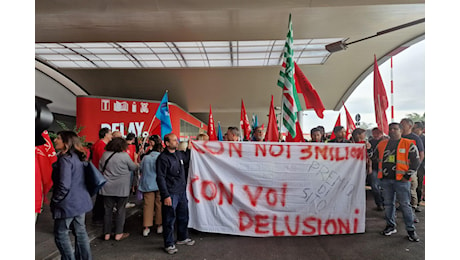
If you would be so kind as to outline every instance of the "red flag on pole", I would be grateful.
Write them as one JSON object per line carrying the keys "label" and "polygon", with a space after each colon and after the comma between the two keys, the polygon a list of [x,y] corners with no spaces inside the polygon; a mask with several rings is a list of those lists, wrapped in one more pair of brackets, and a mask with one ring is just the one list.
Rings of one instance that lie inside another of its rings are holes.
{"label": "red flag on pole", "polygon": [[46,142],[42,145],[35,147],[35,213],[40,213],[41,209],[42,201],[46,201],[46,195],[52,187],[53,183],[51,178],[52,170],[52,164],[57,161],[56,153],[47,131],[45,130],[42,134],[42,136]]}
{"label": "red flag on pole", "polygon": [[325,108],[317,92],[304,74],[295,62],[295,74],[294,74],[297,93],[303,95],[307,109],[314,109],[316,113],[319,118],[324,118],[324,113]]}
{"label": "red flag on pole", "polygon": [[296,134],[295,138],[292,138],[291,134],[288,131],[288,136],[286,138],[286,142],[305,142],[305,139],[303,137],[303,133],[298,120],[296,123]]}
{"label": "red flag on pole", "polygon": [[[337,126],[341,126],[341,117],[340,112],[338,116],[338,117],[334,126],[334,128]],[[333,130],[330,138],[331,140],[336,138],[335,133],[334,135],[334,131]]]}
{"label": "red flag on pole", "polygon": [[243,138],[246,140],[250,140],[250,136],[251,130],[247,114],[245,108],[244,103],[242,98],[241,106],[241,110],[240,125],[241,128],[243,133]]}
{"label": "red flag on pole", "polygon": [[269,113],[269,117],[267,129],[265,137],[265,141],[279,142],[279,133],[277,124],[276,115],[274,109],[273,99],[273,95],[272,94],[270,108]]}
{"label": "red flag on pole", "polygon": [[217,135],[215,129],[214,121],[212,113],[211,104],[210,107],[209,117],[208,124],[208,131],[209,141],[217,141]]}
{"label": "red flag on pole", "polygon": [[346,139],[349,139],[351,137],[352,131],[356,129],[356,126],[353,120],[346,107],[344,103],[343,103],[346,114],[347,130],[347,135]]}
{"label": "red flag on pole", "polygon": [[374,102],[376,121],[378,127],[384,134],[388,135],[389,131],[389,127],[387,117],[385,112],[388,107],[388,101],[386,92],[379,70],[375,54],[374,57]]}

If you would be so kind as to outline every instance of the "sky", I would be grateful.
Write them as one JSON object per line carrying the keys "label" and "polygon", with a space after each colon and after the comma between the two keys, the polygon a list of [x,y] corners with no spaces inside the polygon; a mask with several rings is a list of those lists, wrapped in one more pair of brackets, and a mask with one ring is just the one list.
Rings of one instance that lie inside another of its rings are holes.
{"label": "sky", "polygon": [[[398,122],[408,114],[415,113],[422,115],[425,113],[425,41],[424,40],[415,44],[401,52],[393,56],[393,61],[394,109],[395,113],[393,121]],[[373,73],[372,71],[355,90],[345,102],[345,104],[354,121],[356,114],[360,114],[361,118],[360,122],[364,122],[371,127],[376,127],[373,97]],[[304,112],[304,118],[302,128],[305,133],[309,133],[310,129],[319,125],[323,125],[327,131],[332,131],[339,113],[341,113],[341,119],[342,125],[346,125],[346,118],[343,106],[339,111],[326,110],[324,114],[324,119],[317,118],[315,111],[308,111]],[[388,122],[391,122],[391,64],[390,59],[378,67],[386,90],[389,103],[389,107],[386,111]]]}

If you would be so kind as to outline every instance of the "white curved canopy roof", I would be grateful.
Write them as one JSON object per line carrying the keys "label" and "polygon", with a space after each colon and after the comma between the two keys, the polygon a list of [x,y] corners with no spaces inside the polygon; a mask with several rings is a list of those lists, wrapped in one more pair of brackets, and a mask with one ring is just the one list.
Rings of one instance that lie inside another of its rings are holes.
{"label": "white curved canopy roof", "polygon": [[[209,108],[211,104],[215,121],[220,121],[223,128],[239,125],[241,100],[243,98],[249,117],[253,113],[258,115],[260,123],[266,123],[271,94],[275,99],[275,106],[280,106],[281,90],[276,84],[281,67],[275,63],[217,67],[195,66],[158,67],[140,66],[134,67],[122,66],[117,68],[98,66],[89,68],[61,66],[43,58],[37,49],[44,44],[60,43],[60,46],[71,46],[76,43],[106,43],[117,46],[116,43],[175,43],[178,51],[184,42],[236,42],[285,40],[289,14],[292,13],[294,40],[346,39],[350,42],[374,35],[378,32],[426,17],[424,1],[405,1],[391,0],[371,1],[357,0],[341,1],[321,0],[303,1],[298,0],[286,1],[267,0],[261,1],[222,1],[210,0],[188,1],[145,0],[135,1],[73,1],[69,2],[44,0],[35,2],[36,59],[55,69],[91,95],[154,100],[160,100],[165,90],[169,90],[169,101],[177,104],[207,123]],[[353,91],[371,70],[375,53],[380,63],[389,58],[391,54],[425,38],[425,23],[415,25],[350,45],[346,50],[330,54],[326,52],[321,61],[313,64],[298,62],[302,70],[316,89],[327,109],[339,109]],[[55,99],[49,92],[49,99]]]}

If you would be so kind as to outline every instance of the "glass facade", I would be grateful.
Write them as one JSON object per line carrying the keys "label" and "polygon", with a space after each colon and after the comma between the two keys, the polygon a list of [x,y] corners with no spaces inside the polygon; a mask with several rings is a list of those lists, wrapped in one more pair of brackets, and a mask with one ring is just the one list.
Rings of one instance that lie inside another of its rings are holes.
{"label": "glass facade", "polygon": [[194,125],[193,125],[186,121],[182,119],[180,121],[180,141],[188,140],[189,137],[193,139],[195,139],[198,134],[199,134],[200,130],[200,128]]}
{"label": "glass facade", "polygon": [[[285,38],[275,40],[243,41],[210,41],[188,42],[109,42],[65,43],[35,43],[35,50],[36,58],[57,68],[180,68],[199,67],[203,68],[224,67],[269,66],[281,66],[285,42]],[[297,64],[324,64],[331,53],[326,50],[325,46],[331,43],[347,39],[339,38],[329,38],[325,39],[293,39],[294,58]]]}

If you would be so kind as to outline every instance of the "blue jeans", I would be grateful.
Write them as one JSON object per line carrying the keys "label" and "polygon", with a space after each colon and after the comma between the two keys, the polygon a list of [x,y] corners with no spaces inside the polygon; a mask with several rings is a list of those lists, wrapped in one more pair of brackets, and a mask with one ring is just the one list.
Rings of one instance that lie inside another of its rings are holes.
{"label": "blue jeans", "polygon": [[377,176],[378,175],[378,171],[373,169],[371,174],[367,175],[368,179],[368,181],[372,189],[372,193],[374,198],[375,204],[378,206],[382,206],[384,205],[383,201],[383,197],[382,192],[380,188],[381,186],[380,181]]}
{"label": "blue jeans", "polygon": [[188,206],[188,202],[185,191],[184,193],[178,194],[171,194],[170,196],[172,200],[172,206],[165,206],[163,201],[162,204],[163,234],[165,248],[174,245],[174,225],[177,219],[177,239],[180,241],[184,240],[188,238],[188,225],[189,217]]}
{"label": "blue jeans", "polygon": [[[55,243],[61,254],[61,259],[64,260],[76,260],[74,259],[88,260],[92,259],[89,240],[85,226],[85,214],[83,214],[75,217],[59,219],[55,219],[54,224],[54,229]],[[71,242],[69,235],[69,232],[72,227],[75,238],[75,253],[72,247]]]}
{"label": "blue jeans", "polygon": [[383,192],[385,211],[385,217],[387,224],[387,226],[396,227],[395,214],[395,200],[397,196],[399,202],[406,228],[407,231],[415,231],[414,220],[413,214],[410,202],[411,197],[410,190],[411,184],[409,181],[405,182],[401,181],[386,179],[381,179],[381,184],[383,188]]}

